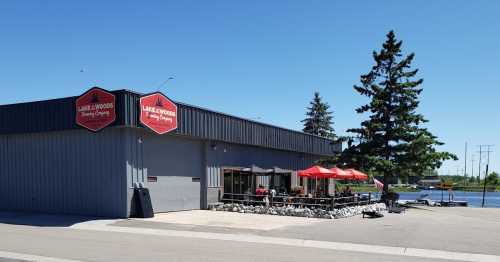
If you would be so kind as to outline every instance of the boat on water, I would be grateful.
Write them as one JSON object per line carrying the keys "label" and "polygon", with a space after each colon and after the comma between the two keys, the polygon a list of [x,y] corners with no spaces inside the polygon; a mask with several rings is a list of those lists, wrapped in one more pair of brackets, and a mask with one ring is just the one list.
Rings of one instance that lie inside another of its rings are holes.
{"label": "boat on water", "polygon": [[398,204],[402,205],[415,206],[433,206],[454,207],[467,207],[469,202],[465,201],[456,201],[451,198],[450,197],[448,201],[443,200],[439,201],[435,201],[430,198],[428,194],[422,194],[414,200],[397,200]]}
{"label": "boat on water", "polygon": [[432,206],[436,206],[436,202],[432,200],[429,198],[429,194],[422,194],[414,200],[398,200],[398,204],[403,205],[419,205]]}

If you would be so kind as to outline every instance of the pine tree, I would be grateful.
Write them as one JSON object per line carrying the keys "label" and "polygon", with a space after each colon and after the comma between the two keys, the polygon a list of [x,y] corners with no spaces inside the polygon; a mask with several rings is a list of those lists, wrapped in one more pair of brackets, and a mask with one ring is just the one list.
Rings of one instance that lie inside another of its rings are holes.
{"label": "pine tree", "polygon": [[394,32],[390,31],[381,51],[372,53],[375,63],[370,72],[360,77],[361,85],[355,85],[354,89],[360,94],[369,98],[369,103],[358,108],[356,112],[360,114],[369,114],[369,118],[361,123],[361,127],[347,130],[359,137],[359,143],[347,149],[343,155],[342,160],[367,171],[371,170],[384,174],[384,192],[388,193],[388,183],[397,176],[422,175],[425,170],[439,168],[444,160],[457,158],[453,154],[436,151],[435,146],[443,144],[426,129],[420,126],[428,121],[420,114],[416,112],[419,105],[419,96],[423,90],[420,86],[424,80],[420,78],[415,79],[419,69],[410,69],[414,56],[414,52],[404,58],[401,49],[402,41],[397,41]]}
{"label": "pine tree", "polygon": [[335,138],[334,130],[332,126],[333,124],[333,119],[332,112],[328,111],[330,107],[327,103],[322,101],[322,99],[319,94],[319,92],[315,92],[313,100],[310,103],[310,107],[307,108],[306,118],[301,121],[304,125],[303,132],[333,139]]}

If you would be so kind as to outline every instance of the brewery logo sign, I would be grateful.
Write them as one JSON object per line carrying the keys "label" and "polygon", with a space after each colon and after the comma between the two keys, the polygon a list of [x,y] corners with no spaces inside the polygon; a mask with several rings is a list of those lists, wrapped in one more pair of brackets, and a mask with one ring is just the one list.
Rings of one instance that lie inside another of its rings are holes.
{"label": "brewery logo sign", "polygon": [[114,95],[107,91],[98,87],[93,87],[82,95],[76,99],[76,124],[92,131],[96,132],[104,128],[114,122],[116,118],[116,99]]}
{"label": "brewery logo sign", "polygon": [[158,134],[164,134],[172,131],[177,128],[177,105],[170,100],[160,92],[156,92],[151,94],[145,95],[140,98],[140,123],[149,128],[153,131]]}

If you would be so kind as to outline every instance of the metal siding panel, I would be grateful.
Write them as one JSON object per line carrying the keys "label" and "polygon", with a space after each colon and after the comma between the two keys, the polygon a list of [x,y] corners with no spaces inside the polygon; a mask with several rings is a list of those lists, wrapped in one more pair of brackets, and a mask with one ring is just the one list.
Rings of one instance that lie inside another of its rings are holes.
{"label": "metal siding panel", "polygon": [[215,184],[214,182],[213,187],[219,187],[221,186],[220,175],[220,169],[216,167],[212,167],[213,171],[213,175],[215,179]]}
{"label": "metal siding panel", "polygon": [[194,115],[193,113],[193,109],[189,109],[188,112],[189,112],[188,117],[189,117],[188,119],[189,127],[187,129],[185,134],[187,135],[189,134],[193,134],[195,133],[194,129],[195,125]]}
{"label": "metal siding panel", "polygon": [[224,141],[225,137],[225,124],[224,126],[223,118],[217,117],[216,118],[218,123],[216,131],[218,135],[216,138],[216,139],[220,141]]}
{"label": "metal siding panel", "polygon": [[[68,147],[64,146],[68,144],[68,140],[67,136],[59,136],[59,140],[58,138],[59,143],[58,148],[60,148],[61,149],[56,152],[59,152],[60,156],[60,163],[67,163],[68,161]],[[62,190],[62,204],[61,206],[62,210],[67,210],[69,209],[71,205],[69,203],[71,195],[71,194],[68,193],[68,190]],[[68,175],[70,174],[66,174],[61,176],[61,181],[64,188],[69,188],[70,186],[70,181]],[[64,172],[63,167],[62,169],[62,164],[59,164],[58,167],[57,173],[63,174]]]}
{"label": "metal siding panel", "polygon": [[[6,160],[7,159],[9,143],[8,136],[0,136],[0,164],[0,177],[0,200],[3,199],[7,199],[9,194],[8,190],[10,189],[8,187],[9,183],[9,166]],[[2,206],[1,204],[0,207]]]}
{"label": "metal siding panel", "polygon": [[204,138],[206,139],[210,139],[212,137],[211,134],[210,129],[211,131],[211,123],[210,119],[212,115],[210,115],[205,112],[204,115],[205,119],[204,120],[204,126],[201,128],[203,128],[205,132],[204,133]]}
{"label": "metal siding panel", "polygon": [[209,116],[206,112],[202,114],[204,118],[202,124],[203,122],[203,124],[202,128],[204,132],[203,133],[203,138],[207,139],[210,138],[210,131],[209,133],[210,127]]}
{"label": "metal siding panel", "polygon": [[184,125],[181,129],[182,134],[186,134],[189,133],[188,128],[191,126],[189,122],[190,118],[189,117],[189,110],[188,110],[185,108],[183,108],[183,114],[182,114],[184,118],[182,123],[184,123]]}
{"label": "metal siding panel", "polygon": [[[26,165],[22,165],[23,159],[23,152],[22,147],[18,147],[16,148],[17,152],[17,160],[16,158],[17,165],[16,167],[19,171],[20,175],[20,179],[25,180],[26,180],[25,175],[26,169],[25,171]],[[20,183],[18,186],[18,192],[22,194],[20,198],[19,199],[19,205],[23,207],[24,208],[26,208],[26,200],[27,194],[26,190],[25,185],[24,183]],[[21,136],[18,142],[20,146],[23,144],[23,139]]]}
{"label": "metal siding panel", "polygon": [[224,141],[232,141],[231,132],[230,127],[229,120],[228,118],[223,116],[222,118],[224,122],[224,126],[225,134],[223,142]]}
{"label": "metal siding panel", "polygon": [[211,114],[207,114],[206,124],[207,134],[207,139],[213,139],[215,136],[214,131],[213,133],[214,127],[214,120],[213,122],[214,116]]}
{"label": "metal siding panel", "polygon": [[217,187],[219,186],[218,171],[216,167],[211,166],[210,169],[210,179],[211,183],[210,183],[209,187]]}
{"label": "metal siding panel", "polygon": [[202,118],[202,114],[198,111],[200,110],[196,110],[196,119],[195,123],[196,127],[196,131],[195,136],[198,137],[203,137],[202,128],[202,123],[203,119]]}
{"label": "metal siding panel", "polygon": [[208,174],[207,181],[208,181],[207,186],[209,187],[213,187],[216,183],[213,173],[214,172],[213,167],[207,167],[207,176]]}
{"label": "metal siding panel", "polygon": [[7,188],[6,195],[6,200],[2,204],[6,206],[4,207],[8,209],[10,208],[9,204],[13,204],[13,200],[11,199],[13,195],[12,190],[13,192],[15,183],[13,183],[14,178],[13,177],[13,171],[12,173],[13,165],[13,161],[8,158],[13,154],[12,148],[13,144],[11,137],[12,136],[7,136],[7,147],[6,149],[4,162],[1,164],[7,166],[7,171],[6,190]]}
{"label": "metal siding panel", "polygon": [[190,133],[194,136],[199,137],[199,129],[198,131],[199,126],[198,123],[199,119],[199,115],[194,108],[192,111],[192,133]]}
{"label": "metal siding panel", "polygon": [[214,183],[214,180],[213,182],[211,173],[212,172],[211,167],[207,166],[206,167],[206,171],[207,183],[207,187],[211,187]]}
{"label": "metal siding panel", "polygon": [[220,139],[218,133],[217,134],[218,127],[218,123],[217,119],[213,114],[211,117],[211,129],[210,127],[211,133],[210,138],[215,139]]}
{"label": "metal siding panel", "polygon": [[212,170],[211,174],[213,182],[211,185],[213,187],[218,187],[220,183],[219,184],[218,171],[216,167],[211,167],[211,172]]}
{"label": "metal siding panel", "polygon": [[119,168],[120,164],[108,158],[119,151],[114,148],[120,144],[114,134],[119,130],[111,129],[95,134],[84,131],[72,131],[17,135],[12,135],[13,147],[8,144],[6,136],[1,135],[0,143],[2,147],[1,158],[2,174],[1,181],[4,187],[12,189],[6,192],[7,198],[0,198],[0,208],[12,210],[39,211],[53,213],[64,213],[89,215],[122,217],[126,214],[124,208],[119,208],[121,199],[113,198],[114,193],[120,195],[121,189],[119,184],[110,183],[105,179],[112,177],[118,181],[124,179],[125,175]]}
{"label": "metal siding panel", "polygon": [[[6,180],[6,176],[5,165],[3,165],[1,164],[6,162],[4,160],[5,156],[5,153],[3,152],[7,149],[5,149],[6,146],[5,137],[0,136],[0,199],[4,199],[6,198],[5,194],[6,188],[5,189],[6,184],[5,184],[4,180]],[[0,117],[2,116],[0,112]],[[0,122],[2,121],[0,118]]]}
{"label": "metal siding panel", "polygon": [[202,112],[201,112],[197,115],[199,115],[199,120],[198,118],[197,124],[199,128],[199,135],[197,135],[201,138],[204,138],[205,136],[205,129],[207,128],[204,128],[205,116],[206,115]]}
{"label": "metal siding panel", "polygon": [[[7,202],[6,207],[8,208],[12,208],[12,205],[15,205],[15,199],[11,199],[15,196],[14,192],[16,192],[16,186],[14,174],[13,170],[15,165],[14,160],[15,156],[13,151],[15,145],[12,136],[9,136],[8,145],[8,150],[6,153],[6,157],[5,161],[7,162],[8,170],[8,176],[9,178],[7,182],[8,193],[7,194]],[[13,159],[8,159],[12,155]]]}

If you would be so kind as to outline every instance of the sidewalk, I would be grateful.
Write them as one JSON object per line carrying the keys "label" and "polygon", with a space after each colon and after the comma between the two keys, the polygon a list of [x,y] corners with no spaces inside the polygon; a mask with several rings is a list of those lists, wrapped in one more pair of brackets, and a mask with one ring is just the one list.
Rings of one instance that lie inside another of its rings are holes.
{"label": "sidewalk", "polygon": [[8,258],[28,258],[33,255],[53,261],[57,258],[84,261],[165,261],[174,257],[179,261],[277,261],[302,261],[312,259],[316,261],[369,261],[373,260],[396,261],[476,261],[493,262],[500,261],[500,251],[496,248],[500,242],[498,231],[500,224],[500,209],[446,208],[433,208],[425,210],[412,209],[401,215],[389,214],[379,219],[363,219],[359,216],[335,220],[272,216],[210,211],[191,211],[161,214],[151,219],[132,219],[104,220],[80,217],[34,214],[0,213],[0,232],[4,237],[0,242],[0,260]]}
{"label": "sidewalk", "polygon": [[500,209],[450,208],[426,208],[424,209],[410,209],[404,214],[393,214],[385,213],[385,217],[377,219],[364,219],[359,216],[349,218],[332,220],[247,214],[213,211],[191,211],[161,214],[152,219],[132,219],[116,222],[111,226],[204,232],[240,234],[251,234],[261,236],[351,243],[397,247],[406,247],[457,252],[480,253],[496,255],[500,255],[500,234],[498,230],[500,226]]}

